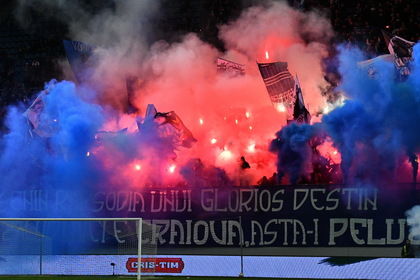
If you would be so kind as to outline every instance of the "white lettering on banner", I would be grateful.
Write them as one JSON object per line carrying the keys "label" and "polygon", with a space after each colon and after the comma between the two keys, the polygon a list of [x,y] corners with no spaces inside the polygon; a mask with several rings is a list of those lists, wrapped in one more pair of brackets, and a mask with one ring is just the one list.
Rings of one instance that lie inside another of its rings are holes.
{"label": "white lettering on banner", "polygon": [[[283,188],[273,190],[261,189],[246,189],[234,188],[229,190],[214,188],[198,190],[172,190],[143,192],[135,191],[98,192],[93,195],[92,212],[97,213],[102,211],[130,213],[163,213],[168,212],[185,213],[197,210],[202,212],[237,213],[257,212],[272,213],[284,211],[286,206],[288,210],[298,211],[309,207],[317,211],[335,211],[342,205],[342,209],[352,210],[377,211],[378,198],[377,190],[350,188],[335,188],[330,190],[321,188],[298,188],[288,192]],[[52,207],[56,209],[67,209],[69,203],[76,193],[59,191],[55,192],[49,192],[42,190],[31,190],[9,193],[0,193],[0,199],[8,203],[7,208],[14,210],[40,211]],[[192,198],[196,193],[200,195],[200,199],[194,205]],[[286,205],[285,196],[291,199]],[[8,211],[3,207],[1,211]]]}
{"label": "white lettering on banner", "polygon": [[108,192],[106,193],[102,192],[98,192],[94,194],[93,201],[93,212],[99,212],[105,210],[115,212],[145,212],[145,201],[143,196],[141,193],[137,192],[117,191],[119,192]]}
{"label": "white lettering on banner", "polygon": [[74,49],[75,50],[79,52],[89,52],[89,53],[93,51],[96,47],[92,45],[76,41],[72,41],[72,45]]}
{"label": "white lettering on banner", "polygon": [[[95,233],[91,230],[89,230],[90,237],[93,242],[96,243],[105,243],[105,226],[102,226],[102,230],[103,229],[101,232],[94,234]],[[95,234],[99,234],[102,233],[102,237],[101,239]],[[103,222],[98,222],[102,224],[106,221],[101,221]]]}
{"label": "white lettering on banner", "polygon": [[[387,231],[386,229],[387,235],[387,244],[400,244],[404,241],[405,237],[404,231],[406,222],[406,219],[398,219],[398,222],[400,230],[399,238],[397,239],[392,239],[392,227],[394,223],[394,219],[386,219]],[[410,239],[413,240],[413,238]],[[401,233],[402,231],[402,235]]]}
{"label": "white lettering on banner", "polygon": [[266,212],[277,212],[282,210],[283,206],[283,200],[278,197],[284,193],[285,189],[279,189],[273,193],[267,190],[251,189],[233,189],[228,191],[227,195],[223,196],[219,194],[219,189],[203,189],[201,192],[201,209],[207,212],[257,212],[261,211]]}
{"label": "white lettering on banner", "polygon": [[41,209],[45,209],[45,208],[47,204],[47,198],[45,194],[44,194],[42,190],[31,190],[30,192],[29,190],[30,196],[31,197],[27,200],[25,200],[25,206],[29,206],[24,208],[31,210],[40,211]]}
{"label": "white lettering on banner", "polygon": [[[119,228],[119,224],[124,223],[122,224],[127,224],[127,222],[125,221],[113,221],[114,229],[113,237],[114,235],[119,244],[124,243],[125,243],[125,240],[120,239],[120,235],[121,233],[121,236],[123,231]],[[137,230],[133,231],[135,232],[129,232],[132,234],[136,234],[137,232]]]}
{"label": "white lettering on banner", "polygon": [[51,192],[39,189],[33,189],[29,190],[9,192],[0,192],[0,203],[3,205],[0,208],[0,213],[7,212],[11,210],[16,211],[31,211],[36,212],[45,210],[49,208],[49,206],[51,210],[64,210],[68,209],[68,205],[71,200],[72,193],[61,191]]}
{"label": "white lettering on banner", "polygon": [[[89,229],[89,233],[91,240],[95,243],[105,243],[110,240],[107,238],[108,234],[111,234],[119,244],[126,243],[126,237],[133,236],[137,236],[137,224],[129,223],[126,221],[97,221],[91,223]],[[86,227],[81,230],[88,230]],[[97,230],[99,226],[100,230]],[[148,240],[145,241],[148,242]]]}
{"label": "white lettering on banner", "polygon": [[[186,224],[174,219],[170,220],[158,220],[146,221],[156,225],[152,230],[153,231],[151,240],[145,239],[143,243],[157,244],[155,243],[163,244],[167,242],[167,240],[164,236],[170,228],[169,235],[169,244],[192,245],[190,244],[202,245],[206,244],[210,236],[217,244],[224,245],[232,245],[239,244],[234,240],[240,238],[238,237],[241,233],[241,227],[239,222],[234,220],[220,221],[222,228],[221,232],[217,234],[215,227],[215,221],[198,220],[192,225],[192,220],[187,220]],[[219,234],[220,237],[216,236]]]}
{"label": "white lettering on banner", "polygon": [[[185,244],[185,237],[184,228],[181,222],[177,220],[172,220],[170,230],[171,236],[170,234],[170,239],[169,244],[176,244],[175,239],[177,236],[180,238],[178,244],[183,245]],[[178,232],[177,230],[178,228]]]}
{"label": "white lettering on banner", "polygon": [[227,222],[229,221],[223,220],[225,221],[221,221],[222,228],[221,231],[221,237],[218,237],[216,232],[215,229],[215,221],[210,221],[210,230],[211,236],[216,243],[219,244],[226,244],[227,236]]}
{"label": "white lettering on banner", "polygon": [[[219,200],[218,191],[220,191],[216,188],[217,189],[203,189],[201,193],[201,201],[202,209],[209,212],[217,211],[218,212],[227,212],[227,208],[226,207],[222,208],[218,208],[218,198]],[[208,193],[210,195],[207,199],[205,195]]]}
{"label": "white lettering on banner", "polygon": [[163,238],[163,235],[168,231],[170,227],[169,226],[171,221],[169,220],[162,219],[158,219],[156,220],[152,220],[151,224],[153,225],[152,230],[152,240],[150,240],[151,245],[152,244],[156,244],[157,240],[159,241],[159,244],[162,244],[166,243],[166,239]]}
{"label": "white lettering on banner", "polygon": [[[330,228],[329,233],[330,233],[328,245],[336,245],[336,239],[350,233],[350,236],[355,243],[359,245],[375,245],[396,244],[400,244],[404,240],[405,236],[405,229],[406,219],[398,219],[399,229],[397,232],[398,234],[398,239],[393,239],[390,237],[395,236],[393,230],[392,226],[394,222],[393,219],[385,219],[386,227],[385,237],[377,239],[374,238],[374,219],[352,218],[349,219],[345,218],[334,218],[330,220]],[[359,231],[362,229],[367,232],[365,236],[360,236],[363,234]],[[383,234],[385,232],[379,232]]]}
{"label": "white lettering on banner", "polygon": [[[141,262],[141,268],[147,268],[154,269],[155,267],[155,263],[153,262]],[[136,265],[133,264],[133,268],[138,268],[138,263],[134,264]]]}
{"label": "white lettering on banner", "polygon": [[[295,189],[294,193],[293,210],[299,210],[308,200],[314,210],[321,211],[325,210],[328,211],[336,210],[339,206],[339,202],[342,201],[345,205],[347,210],[351,210],[355,209],[368,211],[369,210],[377,210],[377,188],[373,190],[357,188],[337,188],[329,191],[325,197],[326,189],[316,188],[311,189]],[[344,196],[342,200],[339,198],[340,193]]]}
{"label": "white lettering on banner", "polygon": [[[236,240],[244,240],[237,236],[240,236],[242,232],[242,231],[240,223],[238,221],[230,220],[228,224],[228,232],[229,232],[227,245],[231,245],[238,244],[238,242],[234,242],[233,238],[234,240],[235,236],[239,238]],[[236,228],[236,231],[233,229]],[[236,232],[237,230],[238,234]]]}
{"label": "white lettering on banner", "polygon": [[[148,237],[143,236],[142,243],[148,244],[194,245],[201,246],[206,245],[239,246],[242,239],[244,247],[257,246],[318,246],[320,237],[330,246],[334,246],[338,243],[342,244],[344,238],[346,246],[374,246],[399,245],[405,240],[406,219],[384,219],[380,225],[383,230],[378,231],[378,220],[358,218],[336,218],[323,220],[322,226],[327,229],[320,235],[318,231],[320,224],[319,219],[315,218],[311,220],[287,219],[270,219],[266,221],[252,220],[241,223],[236,219],[214,220],[184,220],[166,219],[144,220],[143,229],[149,232]],[[108,243],[115,244],[116,240],[119,244],[127,242],[126,238],[137,234],[137,225],[123,221],[98,221],[89,223],[89,226],[78,228],[80,235],[87,234],[94,243]],[[67,228],[53,226],[49,228],[47,223],[40,231],[47,236],[65,235]],[[13,228],[7,229],[0,234],[0,241],[6,241],[12,238],[16,238]],[[45,225],[38,223],[35,228]],[[110,240],[109,235],[115,236]]]}
{"label": "white lettering on banner", "polygon": [[159,267],[163,269],[168,268],[179,268],[179,263],[177,262],[159,262]]}
{"label": "white lettering on banner", "polygon": [[192,224],[192,220],[187,220],[186,223],[187,235],[186,240],[186,244],[191,244],[191,232]]}
{"label": "white lettering on banner", "polygon": [[[160,257],[148,258],[142,257],[140,265],[141,271],[147,273],[147,272],[160,273],[181,273],[185,266],[182,258],[164,257]],[[125,266],[129,274],[130,273],[137,273],[138,263],[138,258],[129,257],[126,262]]]}
{"label": "white lettering on banner", "polygon": [[[195,244],[199,245],[203,245],[207,242],[209,234],[209,227],[206,221],[200,220],[194,224],[193,233],[193,240]],[[200,240],[200,238],[199,234],[202,236]],[[200,231],[200,227],[201,225],[201,229]]]}
{"label": "white lettering on banner", "polygon": [[[183,191],[175,190],[169,191],[158,191],[160,192],[152,191],[150,192],[151,196],[151,212],[192,212],[191,203],[191,190],[181,190]],[[180,198],[181,194],[183,196]]]}
{"label": "white lettering on banner", "polygon": [[[110,216],[142,217],[150,220],[152,236],[144,239],[143,243],[172,245],[227,246],[238,246],[243,233],[245,246],[320,246],[385,246],[402,244],[406,235],[406,221],[400,208],[386,209],[378,201],[378,189],[345,188],[341,186],[326,188],[318,186],[306,186],[302,188],[215,188],[166,190],[130,189],[123,191],[103,191],[95,193],[89,200],[93,197],[92,213],[105,217]],[[39,188],[25,191],[0,192],[1,214],[8,210],[25,211],[35,213],[47,209],[71,210],[74,200],[78,198],[77,193],[58,191],[46,191]],[[126,227],[122,224],[109,222],[102,231],[92,231],[92,240],[96,243],[111,242],[105,239],[111,233],[119,243],[126,242],[124,238]],[[243,216],[240,224],[238,216]]]}
{"label": "white lettering on banner", "polygon": [[[318,244],[318,219],[313,219],[314,226],[312,230],[307,230],[301,221],[296,219],[272,219],[266,223],[264,227],[257,221],[251,221],[251,230],[252,234],[250,246],[256,245],[256,236],[260,237],[258,245],[269,245],[274,244],[277,240],[279,233],[283,233],[282,245],[286,246],[290,244],[289,243],[288,237],[291,233],[293,237],[292,245],[298,245],[296,244],[307,245],[307,236],[313,236],[313,244],[316,245]],[[268,236],[272,238],[269,240],[263,239]],[[300,239],[298,240],[299,235]]]}
{"label": "white lettering on banner", "polygon": [[[165,244],[169,238],[169,244],[190,245],[202,245],[212,242],[221,245],[233,246],[238,245],[241,239],[242,230],[241,225],[237,220],[211,221],[200,220],[196,221],[187,220],[186,223],[171,219],[173,220],[150,220],[152,224],[157,225],[153,229],[152,240],[143,240],[146,242]],[[271,219],[266,222],[251,220],[249,225],[251,233],[248,240],[244,240],[244,246],[264,246],[276,244],[285,246],[294,245],[319,245],[319,219],[312,219],[313,222],[304,224],[301,220],[295,219]],[[374,231],[374,219],[350,218],[336,218],[328,220],[330,224],[329,233],[329,241],[328,245],[332,246],[336,245],[336,239],[342,237],[350,237],[356,245],[372,245],[401,244],[405,237],[405,219],[397,219],[398,227],[394,225],[395,221],[392,219],[385,219],[386,232],[378,232],[382,234],[379,239],[374,237],[379,233]]]}
{"label": "white lettering on banner", "polygon": [[[309,243],[314,245],[318,245],[318,219],[313,219],[311,225],[304,225],[302,221],[295,219],[272,219],[264,223],[254,220],[251,221],[251,240],[244,240],[243,230],[239,221],[235,220],[211,221],[199,220],[194,222],[188,219],[187,223],[181,223],[180,221],[171,219],[172,220],[154,220],[146,221],[156,226],[152,228],[152,235],[151,239],[143,239],[142,243],[161,244],[165,244],[169,239],[169,244],[190,245],[204,245],[210,242],[220,245],[235,246],[239,245],[242,239],[246,247],[258,245],[269,245],[281,243],[285,246],[290,245],[305,245]],[[292,237],[291,241],[288,237]]]}
{"label": "white lettering on banner", "polygon": [[337,192],[339,193],[341,189],[339,188],[337,188],[329,192],[326,198],[327,203],[333,202],[335,203],[331,206],[326,206],[326,210],[329,211],[331,211],[336,210],[339,204],[339,200],[338,198],[334,198],[330,197],[332,196]]}

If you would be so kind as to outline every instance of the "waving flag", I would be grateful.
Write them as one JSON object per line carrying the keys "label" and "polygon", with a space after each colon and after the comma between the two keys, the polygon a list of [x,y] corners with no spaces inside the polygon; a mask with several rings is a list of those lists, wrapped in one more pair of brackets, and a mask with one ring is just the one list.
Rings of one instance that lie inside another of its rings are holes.
{"label": "waving flag", "polygon": [[218,58],[217,61],[217,73],[220,74],[224,74],[229,76],[230,77],[234,77],[238,76],[243,75],[245,74],[244,65],[233,62],[222,58]]}
{"label": "waving flag", "polygon": [[257,63],[258,67],[264,82],[272,103],[275,104],[281,104],[285,107],[290,109],[293,107],[295,90],[295,82],[287,67],[287,62],[261,63]]}
{"label": "waving flag", "polygon": [[88,80],[92,74],[93,70],[93,65],[94,65],[92,57],[93,53],[96,48],[96,46],[82,42],[76,41],[63,40],[63,43],[66,55],[72,70],[76,78],[78,83],[82,83]]}
{"label": "waving flag", "polygon": [[392,54],[385,54],[383,55],[377,56],[377,57],[366,60],[359,62],[358,61],[358,66],[366,70],[371,77],[375,77],[375,72],[376,74],[378,65],[384,62],[394,62],[394,55]]}
{"label": "waving flag", "polygon": [[309,112],[306,108],[304,104],[303,96],[301,88],[298,79],[296,75],[295,86],[296,96],[296,100],[294,106],[293,116],[294,120],[298,123],[304,123],[309,124],[310,122],[311,116]]}
{"label": "waving flag", "polygon": [[391,54],[395,54],[396,56],[400,58],[407,57],[411,57],[412,55],[413,47],[415,44],[415,42],[409,41],[403,38],[393,34],[384,30],[381,31],[383,35],[388,49]]}
{"label": "waving flag", "polygon": [[158,111],[153,104],[148,104],[145,116],[143,121],[138,121],[138,127],[140,132],[145,132],[152,128],[154,123],[158,125],[157,127],[162,137],[169,137],[176,138],[176,145],[181,146],[188,148],[191,148],[194,143],[197,142],[190,130],[185,126],[183,122],[177,114],[173,111],[163,113]]}
{"label": "waving flag", "polygon": [[409,41],[403,38],[388,32],[382,29],[382,33],[386,42],[389,51],[394,57],[394,61],[397,71],[397,80],[404,81],[411,72],[411,67],[410,63],[412,59],[413,47],[415,44],[415,42]]}
{"label": "waving flag", "polygon": [[176,129],[177,133],[176,133],[179,140],[179,141],[183,147],[190,148],[192,147],[193,143],[197,142],[197,141],[193,136],[191,132],[184,124],[177,114],[173,111],[169,111],[171,112],[163,113],[156,113],[155,118],[159,117],[163,117],[165,119],[165,123],[167,123],[174,127]]}
{"label": "waving flag", "polygon": [[46,138],[50,137],[57,131],[57,127],[54,123],[54,120],[45,114],[44,109],[44,97],[48,94],[48,90],[43,90],[37,97],[27,110],[24,113],[24,115],[27,119],[28,123],[30,126],[30,133],[32,136],[32,132],[36,133],[39,137]]}

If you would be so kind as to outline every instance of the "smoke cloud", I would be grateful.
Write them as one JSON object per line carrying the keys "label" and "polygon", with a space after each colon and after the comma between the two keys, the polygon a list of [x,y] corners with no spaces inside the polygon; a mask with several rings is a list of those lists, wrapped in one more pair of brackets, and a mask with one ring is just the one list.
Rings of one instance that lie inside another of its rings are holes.
{"label": "smoke cloud", "polygon": [[[337,62],[342,81],[333,94],[346,98],[345,103],[322,116],[315,115],[337,105],[329,103],[325,94],[332,85],[327,82],[324,62],[328,58],[330,45],[334,32],[327,18],[316,11],[303,13],[293,9],[284,2],[267,1],[262,5],[245,9],[238,18],[219,28],[219,36],[227,50],[223,52],[204,41],[195,33],[186,33],[175,42],[154,39],[153,18],[159,16],[160,5],[159,1],[111,1],[92,12],[78,1],[20,1],[15,16],[21,20],[29,9],[42,10],[45,17],[51,17],[68,25],[70,39],[95,45],[93,74],[87,83],[78,85],[71,75],[64,80],[47,83],[44,112],[57,131],[50,138],[28,138],[28,124],[22,115],[29,104],[9,107],[6,123],[8,131],[1,140],[0,169],[4,179],[0,187],[2,194],[11,187],[18,192],[12,199],[4,198],[7,204],[18,204],[30,190],[74,192],[78,201],[88,204],[86,197],[98,190],[163,186],[214,185],[239,185],[244,180],[253,185],[262,177],[277,172],[284,178],[283,183],[298,183],[301,177],[310,178],[316,164],[324,167],[332,161],[342,167],[342,182],[378,186],[386,182],[412,182],[411,165],[419,147],[418,133],[411,125],[419,121],[418,66],[414,59],[414,69],[406,83],[394,82],[394,66],[385,61],[377,65],[377,76],[373,79],[357,63],[366,59],[359,50],[340,48]],[[285,61],[292,75],[298,75],[307,108],[313,115],[313,125],[287,125],[288,115],[274,110],[257,67],[256,62]],[[152,103],[159,112],[175,112],[198,141],[190,148],[178,146],[164,129],[156,131],[146,116],[146,108]],[[218,56],[244,65],[246,75],[231,77],[217,74],[216,63]],[[131,102],[139,110],[134,114],[126,114],[127,98],[126,77],[137,77],[137,82]],[[49,209],[48,213],[36,213],[41,216],[82,216],[83,212],[64,212]],[[239,160],[243,155],[252,167],[245,171],[241,169]],[[16,206],[15,211],[3,215],[26,216],[25,210]],[[63,67],[69,68],[67,61],[62,61]]]}

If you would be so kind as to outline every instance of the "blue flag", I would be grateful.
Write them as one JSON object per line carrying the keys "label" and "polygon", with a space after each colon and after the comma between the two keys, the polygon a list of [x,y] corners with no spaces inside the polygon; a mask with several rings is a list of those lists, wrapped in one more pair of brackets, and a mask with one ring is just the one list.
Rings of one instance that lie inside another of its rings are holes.
{"label": "blue flag", "polygon": [[63,43],[66,55],[72,70],[78,83],[80,84],[88,81],[93,73],[94,65],[93,53],[96,48],[96,46],[77,41],[63,40]]}
{"label": "blue flag", "polygon": [[298,79],[296,75],[295,86],[296,96],[296,100],[294,106],[293,119],[298,123],[304,123],[309,124],[310,122],[311,116],[309,112],[306,108],[304,104],[303,96],[301,88]]}

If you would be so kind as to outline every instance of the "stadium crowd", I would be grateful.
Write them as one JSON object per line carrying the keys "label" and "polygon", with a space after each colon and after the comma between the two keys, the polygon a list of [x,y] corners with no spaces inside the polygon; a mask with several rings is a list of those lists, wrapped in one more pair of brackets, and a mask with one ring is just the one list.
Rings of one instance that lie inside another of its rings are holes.
{"label": "stadium crowd", "polygon": [[[53,78],[59,79],[62,75],[58,66],[58,61],[64,58],[64,52],[62,44],[63,34],[67,34],[65,25],[49,20],[45,20],[28,28],[24,28],[13,19],[13,1],[7,1],[1,0],[0,5],[3,11],[0,15],[0,119],[2,124],[7,105],[22,101],[27,103],[29,97],[35,92],[40,90],[45,82]],[[368,57],[374,57],[388,52],[380,30],[383,29],[416,43],[420,38],[420,10],[415,8],[419,6],[420,0],[366,1],[336,0],[289,0],[289,4],[305,12],[317,9],[328,17],[337,35],[334,43],[344,43],[348,45],[355,45],[366,52]],[[217,39],[217,26],[237,17],[242,9],[259,2],[254,0],[243,1],[241,7],[236,0],[201,0],[207,5],[203,5],[184,0],[182,1],[163,1],[162,7],[166,7],[161,16],[157,19],[160,36],[173,36],[188,32],[195,32],[204,40],[216,46],[223,51],[223,44]]]}

